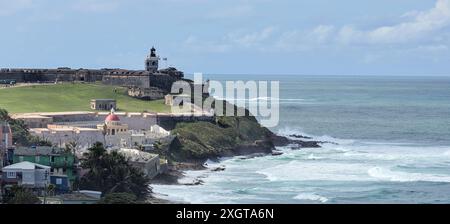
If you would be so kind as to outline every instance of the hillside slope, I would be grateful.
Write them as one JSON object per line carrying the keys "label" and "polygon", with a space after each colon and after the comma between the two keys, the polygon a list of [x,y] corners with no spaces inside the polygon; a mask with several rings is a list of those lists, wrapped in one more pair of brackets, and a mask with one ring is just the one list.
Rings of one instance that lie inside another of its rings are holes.
{"label": "hillside slope", "polygon": [[81,84],[63,83],[65,84],[25,86],[24,87],[0,88],[0,108],[4,108],[11,113],[49,112],[84,111],[90,111],[90,99],[116,99],[120,111],[131,112],[141,112],[145,111],[154,112],[166,112],[170,111],[170,107],[165,105],[163,100],[151,101],[144,101],[127,96],[126,92],[126,88],[96,84]]}

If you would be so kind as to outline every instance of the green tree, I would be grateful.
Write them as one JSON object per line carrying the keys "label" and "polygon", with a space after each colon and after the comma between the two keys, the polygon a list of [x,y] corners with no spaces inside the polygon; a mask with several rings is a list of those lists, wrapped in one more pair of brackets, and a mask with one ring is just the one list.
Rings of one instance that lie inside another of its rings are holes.
{"label": "green tree", "polygon": [[9,204],[39,204],[41,203],[40,199],[29,190],[25,188],[18,186],[14,186],[11,190],[6,196],[6,203]]}
{"label": "green tree", "polygon": [[70,141],[67,145],[66,143],[65,149],[66,153],[70,153],[74,155],[76,155],[78,150],[78,143],[74,141],[71,142]]}
{"label": "green tree", "polygon": [[45,146],[52,147],[53,145],[49,140],[35,136],[30,136],[32,135],[28,136],[27,145],[38,146]]}
{"label": "green tree", "polygon": [[11,118],[6,110],[2,109],[0,109],[0,123],[1,121],[5,122],[4,121],[8,122],[11,128],[13,135],[13,142],[19,144],[26,145],[28,144],[28,140],[30,135],[28,129],[23,121],[19,120],[15,120]]}
{"label": "green tree", "polygon": [[130,165],[125,157],[121,154],[115,151],[108,153],[105,149],[102,143],[98,142],[85,153],[81,164],[83,168],[89,170],[88,173],[81,178],[80,183],[81,188],[101,191],[105,195],[113,193],[130,193],[135,195],[139,199],[144,199],[150,192],[149,184],[150,180],[145,175],[142,171]]}
{"label": "green tree", "polygon": [[11,118],[6,110],[2,109],[0,109],[0,122],[8,122],[11,128],[11,129],[13,136],[13,140],[14,144],[16,144],[24,146],[32,146],[30,145],[39,146],[52,146],[52,143],[44,139],[38,137],[32,136],[29,132],[28,128],[24,122],[24,121],[20,120],[16,120]]}

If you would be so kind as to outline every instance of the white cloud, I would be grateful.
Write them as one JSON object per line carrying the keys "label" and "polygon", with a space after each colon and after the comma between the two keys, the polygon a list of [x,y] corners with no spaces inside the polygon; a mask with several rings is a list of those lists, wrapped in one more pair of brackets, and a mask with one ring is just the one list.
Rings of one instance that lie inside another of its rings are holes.
{"label": "white cloud", "polygon": [[73,5],[73,9],[83,12],[92,12],[96,13],[101,12],[112,12],[117,10],[120,6],[120,5],[119,1],[115,0],[78,0]]}
{"label": "white cloud", "polygon": [[189,51],[201,52],[212,53],[224,53],[230,51],[232,48],[231,44],[218,42],[210,41],[206,41],[200,40],[195,36],[191,35],[184,41],[182,45],[183,49],[185,49]]}
{"label": "white cloud", "polygon": [[273,35],[276,29],[273,27],[267,27],[259,31],[253,32],[245,32],[241,30],[232,32],[226,35],[219,40],[215,41],[210,41],[200,40],[195,36],[190,36],[183,42],[183,46],[191,50],[207,52],[218,53],[225,53],[230,51],[234,49],[249,48],[255,48],[261,50],[265,48],[265,45],[270,39]]}
{"label": "white cloud", "polygon": [[[366,45],[380,45],[393,44],[416,45],[420,43],[425,46],[440,46],[439,49],[446,44],[439,43],[449,39],[442,30],[450,26],[450,0],[437,0],[435,6],[431,9],[424,11],[414,11],[406,13],[399,17],[404,21],[397,24],[388,26],[381,26],[365,30],[359,29],[351,25],[347,25],[340,27],[329,25],[320,25],[311,30],[307,31],[294,30],[282,33],[275,45],[279,50],[292,51],[300,51],[330,46],[334,46],[338,47],[347,45],[351,46]],[[374,57],[370,56],[368,61],[373,61]]]}
{"label": "white cloud", "polygon": [[439,45],[426,45],[415,47],[417,48],[412,49],[412,51],[423,52],[437,53],[441,52],[445,52],[449,50],[449,47],[445,45],[441,44],[437,44]]}
{"label": "white cloud", "polygon": [[332,26],[326,26],[322,25],[317,27],[309,34],[309,38],[314,41],[316,41],[319,43],[323,43],[328,41],[335,30],[336,29]]}
{"label": "white cloud", "polygon": [[268,40],[272,35],[274,33],[275,29],[274,27],[267,27],[262,30],[257,32],[249,33],[231,33],[227,35],[227,40],[238,45],[246,47],[249,47],[261,45],[264,41]]}
{"label": "white cloud", "polygon": [[[270,26],[258,31],[246,31],[240,30],[226,34],[222,38],[211,41],[201,41],[196,38],[188,38],[184,44],[196,49],[211,52],[228,52],[235,49],[250,49],[256,51],[281,51],[290,52],[307,51],[319,49],[338,50],[348,49],[348,47],[359,47],[368,51],[372,51],[376,49],[381,51],[375,54],[368,54],[361,59],[366,63],[371,63],[381,58],[384,53],[392,51],[415,53],[421,52],[430,54],[433,53],[439,53],[447,50],[450,43],[450,35],[445,34],[450,26],[450,0],[436,0],[434,7],[428,10],[408,12],[398,17],[403,21],[392,25],[380,26],[370,29],[361,29],[351,25],[345,25],[340,27],[332,25],[320,25],[310,30],[301,30],[281,31],[277,28]],[[389,45],[399,45],[396,47],[389,47]]]}
{"label": "white cloud", "polygon": [[338,33],[338,41],[345,43],[357,43],[380,44],[393,44],[414,42],[428,37],[436,31],[438,31],[446,27],[450,24],[450,0],[437,0],[435,7],[429,10],[421,12],[416,11],[407,13],[401,17],[409,19],[409,20],[395,25],[378,27],[371,30],[359,30],[351,26],[346,26],[340,29]]}
{"label": "white cloud", "polygon": [[5,16],[12,15],[18,12],[32,7],[33,3],[33,1],[31,0],[0,0],[0,16]]}

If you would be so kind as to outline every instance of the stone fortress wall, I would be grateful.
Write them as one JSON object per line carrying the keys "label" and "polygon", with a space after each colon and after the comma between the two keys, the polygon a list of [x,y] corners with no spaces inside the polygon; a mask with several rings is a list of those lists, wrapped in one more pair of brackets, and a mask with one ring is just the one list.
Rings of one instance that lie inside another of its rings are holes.
{"label": "stone fortress wall", "polygon": [[[46,128],[49,124],[68,125],[88,128],[92,128],[99,124],[103,123],[105,119],[109,114],[108,112],[64,112],[60,113],[42,113],[20,114],[16,114],[12,115],[12,118],[22,120],[31,128]],[[128,124],[130,130],[147,130],[152,126],[156,124],[167,130],[172,130],[178,122],[188,122],[203,121],[214,122],[215,118],[211,115],[205,115],[199,116],[182,114],[158,113],[134,113],[116,112],[115,114],[119,116],[122,122]],[[37,121],[35,118],[41,118]]]}
{"label": "stone fortress wall", "polygon": [[174,68],[170,68],[158,70],[158,61],[161,59],[156,54],[156,49],[152,48],[149,56],[147,57],[145,70],[110,69],[105,68],[103,69],[73,69],[65,67],[54,69],[4,68],[0,68],[0,80],[12,80],[18,83],[44,83],[67,82],[101,82],[107,85],[112,85],[132,88],[134,89],[131,93],[135,92],[134,94],[143,98],[153,98],[146,96],[146,92],[151,95],[155,93],[155,88],[166,94],[170,92],[172,84],[177,81],[183,79],[184,73]]}
{"label": "stone fortress wall", "polygon": [[166,88],[174,82],[182,77],[174,77],[168,74],[162,73],[151,73],[146,71],[115,69],[94,70],[76,69],[0,69],[0,80],[14,80],[19,83],[43,83],[66,82],[96,82],[101,81],[103,84],[130,87],[149,88],[151,85],[151,81],[153,81],[155,87],[162,87]]}

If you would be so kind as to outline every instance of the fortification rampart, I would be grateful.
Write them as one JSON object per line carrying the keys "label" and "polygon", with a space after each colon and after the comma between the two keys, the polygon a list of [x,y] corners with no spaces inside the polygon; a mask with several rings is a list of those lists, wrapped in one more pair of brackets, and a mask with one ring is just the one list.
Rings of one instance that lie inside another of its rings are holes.
{"label": "fortification rampart", "polygon": [[72,82],[76,81],[83,82],[95,82],[100,81],[106,85],[113,85],[118,86],[138,88],[142,93],[147,92],[154,92],[155,89],[150,90],[150,88],[158,88],[163,92],[167,94],[170,90],[173,83],[183,78],[183,73],[174,69],[166,69],[156,73],[152,73],[147,71],[139,70],[109,69],[103,69],[99,70],[91,69],[74,69],[67,68],[63,69],[0,69],[0,80],[13,80],[19,83],[32,83],[55,82]]}
{"label": "fortification rampart", "polygon": [[[89,127],[89,122],[93,126],[104,122],[109,113],[105,112],[70,112],[64,113],[44,113],[22,114],[16,114],[12,116],[15,119],[23,120],[29,124],[29,128],[44,128],[52,124],[67,126]],[[115,114],[119,116],[122,123],[127,124],[131,130],[148,130],[153,125],[157,124],[167,130],[172,130],[178,122],[188,122],[203,121],[212,122],[215,120],[214,116],[207,115],[197,116],[186,114],[156,113],[126,113],[116,112]],[[41,118],[43,123],[37,122],[35,121],[36,117]]]}

